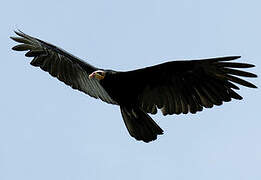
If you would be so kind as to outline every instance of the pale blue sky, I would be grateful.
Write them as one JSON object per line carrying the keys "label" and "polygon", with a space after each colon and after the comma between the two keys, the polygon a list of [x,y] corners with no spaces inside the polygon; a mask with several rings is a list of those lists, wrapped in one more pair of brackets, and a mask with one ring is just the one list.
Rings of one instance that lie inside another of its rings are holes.
{"label": "pale blue sky", "polygon": [[[148,144],[136,141],[128,135],[117,106],[109,105],[70,88],[39,69],[29,65],[30,59],[24,57],[24,53],[10,51],[14,43],[8,37],[14,35],[13,30],[18,28],[29,34],[50,42],[99,67],[120,70],[128,70],[152,65],[169,60],[203,58],[230,55],[242,55],[240,62],[254,63],[258,66],[250,71],[260,75],[261,59],[261,0],[218,0],[214,1],[204,0],[184,0],[180,1],[166,0],[133,0],[129,1],[117,0],[73,1],[15,1],[2,2],[0,14],[1,19],[0,38],[1,58],[0,63],[1,69],[0,74],[1,90],[0,99],[0,180],[84,180],[123,179],[127,180],[140,179],[217,180],[246,179],[257,180],[261,179],[260,169],[261,165],[261,139],[260,102],[261,98],[260,89],[241,88],[240,93],[245,99],[241,101],[236,101],[193,115],[168,116],[164,117],[160,114],[153,117],[166,133],[156,141]],[[251,81],[261,88],[260,78]]]}

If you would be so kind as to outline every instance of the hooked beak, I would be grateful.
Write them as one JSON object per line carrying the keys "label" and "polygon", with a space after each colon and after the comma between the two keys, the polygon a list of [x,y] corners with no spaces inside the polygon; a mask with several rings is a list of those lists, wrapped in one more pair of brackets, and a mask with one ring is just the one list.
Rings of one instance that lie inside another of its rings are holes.
{"label": "hooked beak", "polygon": [[89,79],[93,79],[94,78],[98,80],[103,80],[105,76],[105,72],[100,70],[98,70],[93,72],[89,75]]}
{"label": "hooked beak", "polygon": [[95,72],[94,72],[89,75],[89,79],[93,79],[91,78],[95,77]]}

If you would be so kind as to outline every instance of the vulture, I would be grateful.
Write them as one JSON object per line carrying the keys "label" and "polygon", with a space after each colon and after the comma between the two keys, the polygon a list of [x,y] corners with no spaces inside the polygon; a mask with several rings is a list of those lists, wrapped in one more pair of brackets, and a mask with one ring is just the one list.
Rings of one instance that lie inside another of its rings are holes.
{"label": "vulture", "polygon": [[163,134],[163,131],[157,124],[148,114],[156,114],[159,108],[164,115],[196,113],[206,108],[211,108],[216,105],[219,106],[234,99],[240,100],[243,98],[234,90],[239,90],[237,84],[251,88],[258,88],[254,85],[238,76],[254,78],[258,75],[244,71],[241,69],[254,67],[253,64],[233,62],[241,56],[231,56],[192,60],[184,60],[172,61],[152,66],[134,70],[126,71],[118,71],[99,68],[91,65],[77,57],[56,46],[26,34],[19,30],[15,31],[18,36],[9,38],[21,44],[16,45],[12,49],[16,51],[27,51],[25,56],[34,58],[30,63],[32,66],[39,67],[50,74],[71,87],[87,94],[92,97],[99,99],[107,103],[120,106],[121,115],[128,131],[131,136],[140,141],[149,142],[157,139],[157,136]]}

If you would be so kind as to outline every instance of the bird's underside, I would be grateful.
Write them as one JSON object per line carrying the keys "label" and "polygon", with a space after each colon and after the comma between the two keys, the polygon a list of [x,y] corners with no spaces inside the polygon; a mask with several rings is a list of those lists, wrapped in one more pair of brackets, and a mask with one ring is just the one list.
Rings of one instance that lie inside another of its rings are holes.
{"label": "bird's underside", "polygon": [[34,66],[39,67],[66,84],[95,98],[98,98],[107,103],[119,105],[124,122],[131,136],[138,140],[149,142],[157,139],[157,135],[163,134],[163,130],[159,127],[147,113],[156,114],[158,109],[162,110],[163,115],[195,113],[201,111],[205,108],[211,108],[216,105],[218,106],[233,99],[241,100],[243,98],[233,90],[239,90],[238,84],[251,88],[257,87],[253,84],[238,77],[258,77],[254,74],[239,69],[255,67],[254,65],[245,63],[230,62],[241,57],[239,56],[232,56],[195,60],[172,61],[153,66],[135,70],[123,72],[102,69],[93,66],[74,56],[60,48],[36,38],[27,35],[20,31],[14,31],[19,37],[10,37],[20,44],[13,47],[13,50],[20,51],[28,51],[25,55],[33,58],[30,64]]}

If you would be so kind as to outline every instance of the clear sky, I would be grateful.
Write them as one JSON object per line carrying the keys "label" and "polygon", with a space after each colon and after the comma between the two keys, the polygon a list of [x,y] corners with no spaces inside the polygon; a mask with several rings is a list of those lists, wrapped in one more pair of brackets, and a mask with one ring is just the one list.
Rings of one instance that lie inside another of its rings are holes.
{"label": "clear sky", "polygon": [[[153,117],[164,130],[164,135],[154,142],[148,144],[136,141],[130,137],[125,127],[118,107],[109,105],[68,87],[41,70],[29,65],[30,59],[25,57],[23,53],[11,51],[11,47],[15,44],[9,37],[14,35],[13,30],[18,28],[31,35],[52,43],[98,67],[120,70],[128,70],[153,65],[170,60],[185,59],[192,59],[232,55],[242,55],[240,62],[252,63],[258,66],[250,71],[260,75],[261,59],[261,0],[218,0],[214,1],[204,0],[184,0],[180,1],[166,0],[137,0],[55,1],[51,0],[37,1],[14,1],[2,1],[0,14],[1,20],[0,37],[1,41],[0,80],[1,84],[0,105],[0,180],[101,180],[106,179],[121,180],[147,179],[210,180],[242,180],[246,179],[257,180],[261,179],[261,150],[260,89],[241,88],[240,94],[245,98],[241,101],[233,101],[222,106],[209,109],[195,115],[163,116],[159,114]],[[250,81],[261,87],[260,78]]]}

